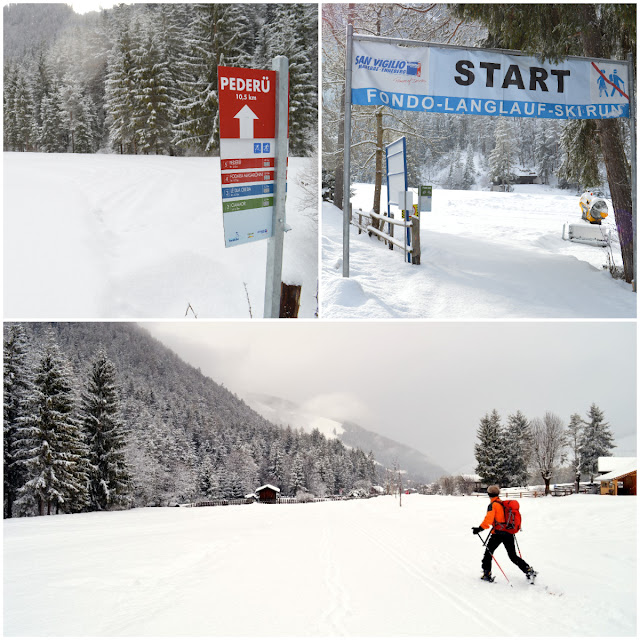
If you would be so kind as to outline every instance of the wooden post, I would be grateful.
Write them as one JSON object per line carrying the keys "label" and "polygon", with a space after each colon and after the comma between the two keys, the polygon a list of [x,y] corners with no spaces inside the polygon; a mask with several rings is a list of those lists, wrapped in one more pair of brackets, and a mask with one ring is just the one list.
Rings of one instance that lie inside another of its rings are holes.
{"label": "wooden post", "polygon": [[410,219],[412,223],[411,230],[412,263],[416,265],[420,265],[421,254],[420,235],[420,220],[418,216],[412,215]]}
{"label": "wooden post", "polygon": [[362,232],[362,210],[360,207],[359,212],[359,229],[358,234],[360,235]]}
{"label": "wooden post", "polygon": [[[389,224],[390,234],[392,236],[396,235],[395,234],[395,227],[392,222]],[[389,242],[388,244],[389,250],[393,250],[394,246],[393,242]],[[394,213],[390,213],[388,218],[394,219]]]}
{"label": "wooden post", "polygon": [[281,284],[280,309],[279,318],[297,318],[299,310],[301,291],[301,285],[289,285],[283,282]]}

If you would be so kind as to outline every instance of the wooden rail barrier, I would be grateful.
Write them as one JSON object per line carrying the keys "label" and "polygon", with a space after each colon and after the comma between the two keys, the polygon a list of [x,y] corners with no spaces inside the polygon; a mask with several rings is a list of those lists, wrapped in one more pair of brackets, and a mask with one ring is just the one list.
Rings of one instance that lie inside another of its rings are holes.
{"label": "wooden rail barrier", "polygon": [[[397,246],[407,253],[412,255],[412,264],[420,264],[420,244],[419,219],[415,216],[409,216],[409,220],[399,219],[395,219],[393,215],[389,216],[370,211],[366,213],[359,209],[357,213],[358,220],[357,222],[352,214],[351,220],[352,224],[358,228],[360,234],[364,231],[370,235],[374,234],[387,243],[392,251],[394,246]],[[374,218],[388,224],[411,229],[411,246],[406,246],[404,242],[397,239],[393,235],[376,228],[372,223]]]}

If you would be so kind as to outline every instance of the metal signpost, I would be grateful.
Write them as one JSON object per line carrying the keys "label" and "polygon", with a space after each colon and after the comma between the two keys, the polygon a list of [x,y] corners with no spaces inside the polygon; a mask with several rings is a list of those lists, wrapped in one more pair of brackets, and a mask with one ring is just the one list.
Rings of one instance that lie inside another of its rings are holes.
{"label": "metal signpost", "polygon": [[[556,119],[601,119],[631,117],[631,125],[635,130],[635,110],[632,101],[634,80],[632,58],[625,60],[607,60],[570,56],[558,63],[545,62],[517,51],[473,48],[363,35],[353,35],[353,25],[347,26],[345,85],[343,276],[348,277],[351,126],[351,105],[383,105],[396,110],[494,116],[529,117]],[[633,138],[631,159],[634,230],[636,189],[635,182],[635,138]]]}
{"label": "metal signpost", "polygon": [[[391,205],[397,206],[403,211],[405,211],[405,195],[408,188],[406,152],[406,137],[403,136],[385,147],[387,179],[387,215],[391,218]],[[406,248],[410,243],[409,229],[407,226],[405,241],[405,258],[406,256]],[[388,234],[393,236],[394,232],[393,225],[389,222],[388,227]]]}
{"label": "metal signpost", "polygon": [[265,317],[279,317],[283,239],[285,227],[286,172],[288,149],[288,59],[279,55],[273,62],[273,70],[264,70],[227,67],[218,67],[218,83],[220,134],[220,154],[225,247],[231,247],[268,238],[265,304]]}

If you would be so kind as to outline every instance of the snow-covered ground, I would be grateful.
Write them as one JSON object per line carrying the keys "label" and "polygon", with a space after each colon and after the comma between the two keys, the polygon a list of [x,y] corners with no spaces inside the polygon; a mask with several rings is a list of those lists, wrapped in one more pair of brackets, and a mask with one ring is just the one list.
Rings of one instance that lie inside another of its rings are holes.
{"label": "snow-covered ground", "polygon": [[[579,196],[541,185],[519,185],[514,192],[456,191],[434,188],[432,212],[421,214],[421,266],[404,264],[402,250],[389,251],[383,243],[352,226],[350,238],[350,278],[342,278],[342,212],[328,203],[323,203],[322,224],[322,261],[321,316],[327,318],[585,318],[636,317],[636,296],[628,284],[612,278],[602,267],[607,263],[607,249],[563,241],[562,232],[565,221],[580,222]],[[353,210],[370,211],[373,201],[373,185],[354,184]],[[610,202],[610,213],[604,224],[611,229],[614,239],[612,249],[615,263],[621,267],[622,261]],[[383,187],[382,202],[386,203],[386,191]]]}
{"label": "snow-covered ground", "polygon": [[341,636],[636,636],[636,497],[580,496],[520,499],[524,530],[517,536],[523,557],[540,572],[535,586],[530,585],[500,547],[495,556],[511,582],[511,588],[495,566],[496,583],[480,582],[481,543],[470,531],[485,514],[487,498],[404,495],[401,508],[396,497],[383,497],[361,501],[289,505],[257,505],[230,507],[142,509],[125,512],[4,520],[4,635],[135,636]]}
{"label": "snow-covered ground", "polygon": [[[183,158],[152,156],[4,153],[4,318],[182,318],[190,304],[199,318],[247,318],[263,316],[267,241],[224,249],[219,158]],[[289,159],[287,222],[293,229],[285,235],[283,280],[302,285],[300,317],[313,317],[317,307],[318,261],[318,223],[317,196],[302,189],[301,182],[317,183],[316,164],[308,159]]]}

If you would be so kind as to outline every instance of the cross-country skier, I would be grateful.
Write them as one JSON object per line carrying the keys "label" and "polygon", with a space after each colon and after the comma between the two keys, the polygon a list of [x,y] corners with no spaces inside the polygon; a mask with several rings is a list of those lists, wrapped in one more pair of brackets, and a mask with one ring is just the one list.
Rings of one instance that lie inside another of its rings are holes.
{"label": "cross-country skier", "polygon": [[505,523],[504,509],[499,499],[500,489],[497,485],[490,485],[487,490],[490,500],[486,515],[480,526],[472,528],[473,534],[477,535],[484,529],[492,528],[486,547],[482,562],[483,575],[481,579],[492,583],[494,579],[491,574],[492,555],[500,544],[504,544],[510,560],[520,568],[526,575],[528,580],[535,579],[536,573],[522,558],[517,555],[515,548],[514,534],[504,531],[497,531],[493,528],[496,523]]}

